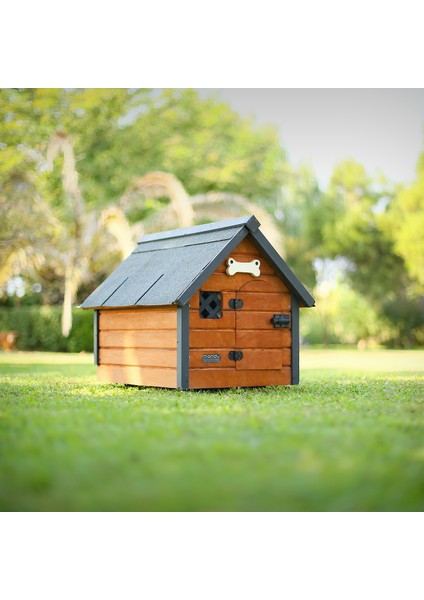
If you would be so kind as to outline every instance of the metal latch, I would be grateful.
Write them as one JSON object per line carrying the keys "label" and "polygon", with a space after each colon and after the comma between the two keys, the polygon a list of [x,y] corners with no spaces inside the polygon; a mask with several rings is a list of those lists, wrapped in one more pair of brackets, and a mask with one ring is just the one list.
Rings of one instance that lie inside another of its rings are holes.
{"label": "metal latch", "polygon": [[228,357],[229,359],[234,361],[238,361],[242,360],[243,356],[243,352],[242,351],[238,351],[234,350],[236,351],[231,351],[228,353]]}
{"label": "metal latch", "polygon": [[288,314],[274,314],[271,320],[272,324],[273,324],[274,328],[286,328],[290,327],[290,315]]}
{"label": "metal latch", "polygon": [[235,298],[231,298],[228,303],[229,307],[232,309],[241,309],[243,306],[244,305],[243,300]]}

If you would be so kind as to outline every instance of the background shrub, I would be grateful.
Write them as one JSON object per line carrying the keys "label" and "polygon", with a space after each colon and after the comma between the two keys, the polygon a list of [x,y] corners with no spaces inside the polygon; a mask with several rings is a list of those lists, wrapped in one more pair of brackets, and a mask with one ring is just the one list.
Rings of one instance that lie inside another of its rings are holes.
{"label": "background shrub", "polygon": [[87,351],[91,352],[93,348],[93,311],[83,311],[76,308],[73,312],[73,327],[68,338],[62,337],[60,324],[61,314],[61,307],[53,306],[25,306],[23,307],[0,308],[0,331],[17,331],[19,335],[16,347],[21,350],[64,351],[74,352]]}

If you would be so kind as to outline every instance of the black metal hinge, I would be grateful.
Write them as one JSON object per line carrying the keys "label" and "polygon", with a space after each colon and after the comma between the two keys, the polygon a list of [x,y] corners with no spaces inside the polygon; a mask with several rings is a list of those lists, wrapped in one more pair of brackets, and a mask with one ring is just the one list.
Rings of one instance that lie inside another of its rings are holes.
{"label": "black metal hinge", "polygon": [[234,350],[236,351],[230,351],[228,354],[228,358],[231,360],[235,361],[239,361],[243,359],[243,353],[242,351],[238,351]]}
{"label": "black metal hinge", "polygon": [[235,298],[231,298],[228,303],[229,307],[232,309],[241,309],[243,306],[243,300]]}

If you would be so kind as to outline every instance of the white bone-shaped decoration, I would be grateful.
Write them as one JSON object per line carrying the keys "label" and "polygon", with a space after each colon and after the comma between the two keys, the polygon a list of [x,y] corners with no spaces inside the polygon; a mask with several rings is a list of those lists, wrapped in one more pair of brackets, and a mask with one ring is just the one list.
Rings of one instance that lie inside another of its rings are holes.
{"label": "white bone-shaped decoration", "polygon": [[227,267],[226,271],[227,275],[233,276],[237,273],[247,273],[251,274],[256,277],[260,277],[260,261],[256,259],[249,262],[239,262],[231,257],[227,261]]}

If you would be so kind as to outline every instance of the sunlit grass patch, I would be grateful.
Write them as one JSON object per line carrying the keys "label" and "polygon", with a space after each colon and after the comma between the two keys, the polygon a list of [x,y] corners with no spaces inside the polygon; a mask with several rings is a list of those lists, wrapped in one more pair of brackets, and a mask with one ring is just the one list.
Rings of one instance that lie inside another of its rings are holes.
{"label": "sunlit grass patch", "polygon": [[[302,354],[301,385],[288,387],[191,392],[97,384],[91,355],[4,354],[0,356],[0,505],[3,510],[420,510],[424,509],[424,408],[423,351],[395,357],[400,371],[394,370],[391,352],[366,353],[307,351]],[[364,368],[363,353],[372,355]]]}

